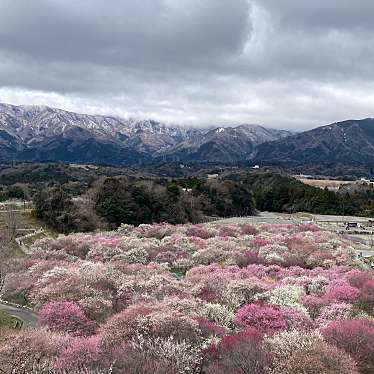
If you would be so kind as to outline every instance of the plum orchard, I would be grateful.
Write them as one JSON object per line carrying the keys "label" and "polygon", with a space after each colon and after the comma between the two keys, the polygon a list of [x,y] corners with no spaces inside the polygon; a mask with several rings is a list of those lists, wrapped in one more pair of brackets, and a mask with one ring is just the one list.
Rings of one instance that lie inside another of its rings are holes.
{"label": "plum orchard", "polygon": [[5,286],[5,297],[12,298],[21,295],[40,313],[39,329],[3,334],[0,344],[0,367],[3,372],[31,373],[26,368],[35,368],[36,372],[100,373],[110,370],[114,373],[229,373],[312,373],[319,372],[335,374],[372,373],[374,368],[374,275],[356,257],[350,242],[311,225],[178,225],[159,224],[135,226],[122,225],[117,231],[91,234],[76,234],[38,241],[33,248],[33,255],[22,263],[16,272],[8,275]]}

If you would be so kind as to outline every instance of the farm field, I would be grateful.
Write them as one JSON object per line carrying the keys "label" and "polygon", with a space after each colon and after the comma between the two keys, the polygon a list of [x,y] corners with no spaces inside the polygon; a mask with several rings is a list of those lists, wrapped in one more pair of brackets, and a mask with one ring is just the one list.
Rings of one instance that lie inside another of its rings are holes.
{"label": "farm field", "polygon": [[[9,332],[0,341],[0,370],[18,374],[21,365],[55,373],[105,373],[156,374],[175,373],[179,374],[294,373],[314,373],[316,366],[321,373],[341,374],[372,373],[374,362],[374,278],[373,271],[357,255],[357,248],[349,238],[323,229],[312,223],[297,224],[283,216],[263,214],[250,223],[244,219],[196,225],[176,225],[162,224],[133,226],[123,225],[116,231],[43,238],[31,245],[31,254],[5,279],[4,298],[17,299],[21,294],[38,315],[38,328]],[[274,223],[277,218],[288,223]]]}
{"label": "farm field", "polygon": [[303,183],[311,186],[320,188],[322,189],[327,188],[330,190],[337,190],[341,187],[347,185],[357,183],[354,181],[334,180],[324,179],[317,179],[301,178],[296,176],[296,180],[297,179]]}

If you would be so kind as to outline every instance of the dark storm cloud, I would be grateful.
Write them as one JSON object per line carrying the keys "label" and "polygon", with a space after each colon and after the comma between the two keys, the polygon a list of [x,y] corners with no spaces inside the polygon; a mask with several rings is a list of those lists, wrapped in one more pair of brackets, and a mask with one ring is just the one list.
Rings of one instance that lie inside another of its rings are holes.
{"label": "dark storm cloud", "polygon": [[237,0],[233,7],[230,0],[177,0],[109,0],[32,0],[2,0],[0,4],[0,44],[4,49],[31,56],[38,60],[59,61],[85,61],[102,65],[120,65],[125,67],[154,66],[154,63],[181,64],[199,63],[227,57],[238,52],[247,39],[249,30],[248,17],[249,6],[246,0]]}
{"label": "dark storm cloud", "polygon": [[94,0],[0,0],[0,101],[48,104],[81,111],[152,117],[166,121],[202,125],[239,122],[258,122],[273,126],[293,128],[311,127],[344,118],[373,116],[374,46],[374,24],[371,19],[374,12],[374,2],[365,0]]}

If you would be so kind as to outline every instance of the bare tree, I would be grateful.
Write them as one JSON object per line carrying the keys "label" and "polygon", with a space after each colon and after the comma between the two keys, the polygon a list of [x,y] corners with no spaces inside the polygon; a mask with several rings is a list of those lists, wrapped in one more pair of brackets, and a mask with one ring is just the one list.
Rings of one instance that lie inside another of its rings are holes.
{"label": "bare tree", "polygon": [[17,214],[16,210],[17,210],[16,206],[15,206],[11,204],[7,204],[6,207],[5,219],[7,230],[8,230],[8,234],[11,240],[15,238],[16,237],[17,225]]}
{"label": "bare tree", "polygon": [[0,232],[0,297],[2,296],[5,280],[7,274],[10,270],[10,265],[9,261],[10,253],[9,255],[10,249],[10,243],[11,241],[9,237],[8,232],[7,230],[1,229]]}

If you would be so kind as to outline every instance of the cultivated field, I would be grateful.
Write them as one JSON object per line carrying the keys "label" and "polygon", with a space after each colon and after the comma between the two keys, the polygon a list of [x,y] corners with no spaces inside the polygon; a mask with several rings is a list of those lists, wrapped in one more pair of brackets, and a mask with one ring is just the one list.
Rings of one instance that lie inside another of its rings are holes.
{"label": "cultivated field", "polygon": [[[343,180],[321,179],[312,179],[295,176],[295,178],[305,184],[323,189],[326,188],[333,191],[339,190],[339,188],[347,185],[351,185],[363,183],[363,181],[347,181]],[[366,184],[374,184],[374,182],[371,182],[365,181]]]}

